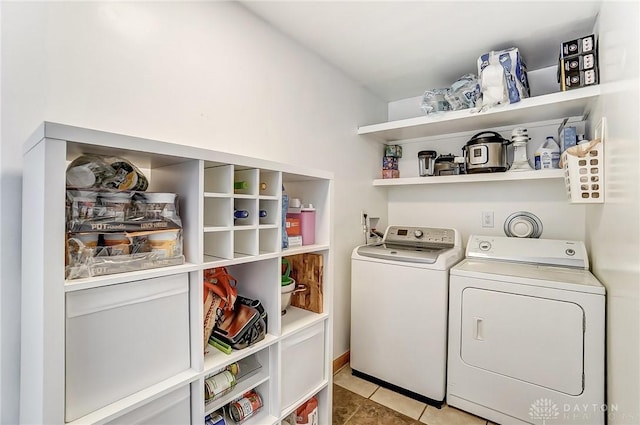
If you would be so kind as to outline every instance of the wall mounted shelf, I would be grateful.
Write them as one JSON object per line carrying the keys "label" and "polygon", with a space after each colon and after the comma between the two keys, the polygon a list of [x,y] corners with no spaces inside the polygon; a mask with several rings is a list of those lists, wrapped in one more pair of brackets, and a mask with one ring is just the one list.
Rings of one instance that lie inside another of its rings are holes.
{"label": "wall mounted shelf", "polygon": [[420,185],[445,184],[458,183],[493,182],[532,180],[563,179],[563,171],[559,169],[551,170],[540,170],[516,172],[485,173],[445,176],[416,177],[389,179],[377,179],[373,181],[373,186],[397,186]]}
{"label": "wall mounted shelf", "polygon": [[543,121],[573,116],[582,116],[589,108],[592,101],[600,95],[601,90],[599,86],[592,86],[569,91],[560,92],[524,99],[518,103],[495,107],[484,112],[473,112],[469,110],[451,111],[435,116],[424,116],[376,124],[362,126],[358,128],[358,134],[372,136],[379,140],[387,143],[436,135],[476,130],[499,126],[516,125],[525,122]]}

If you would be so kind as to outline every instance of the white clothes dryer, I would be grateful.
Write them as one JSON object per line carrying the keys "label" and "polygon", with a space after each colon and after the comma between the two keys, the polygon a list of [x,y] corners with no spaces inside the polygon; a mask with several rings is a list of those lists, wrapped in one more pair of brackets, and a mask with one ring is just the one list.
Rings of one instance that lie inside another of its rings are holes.
{"label": "white clothes dryer", "polygon": [[593,425],[604,424],[605,412],[605,287],[590,273],[586,248],[582,242],[498,237],[470,236],[465,259],[450,270],[447,404],[502,424],[583,424]]}
{"label": "white clothes dryer", "polygon": [[351,305],[351,343],[350,362],[353,374],[422,401],[439,406],[444,400],[446,392],[446,365],[449,268],[464,257],[460,234],[454,229],[400,226],[389,226],[385,233],[382,243],[361,246],[354,249],[352,256]]}

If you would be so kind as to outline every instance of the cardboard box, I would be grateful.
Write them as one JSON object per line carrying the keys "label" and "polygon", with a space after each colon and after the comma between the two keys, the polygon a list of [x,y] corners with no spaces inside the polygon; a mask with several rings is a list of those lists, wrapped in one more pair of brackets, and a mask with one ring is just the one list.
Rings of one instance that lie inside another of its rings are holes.
{"label": "cardboard box", "polygon": [[595,53],[586,53],[588,54],[579,55],[566,58],[562,58],[562,65],[565,73],[588,70],[596,68],[597,62]]}
{"label": "cardboard box", "polygon": [[399,178],[400,176],[399,170],[383,170],[382,173],[382,178],[384,179],[395,178]]}
{"label": "cardboard box", "polygon": [[577,132],[576,127],[572,126],[565,126],[561,128],[559,136],[560,153],[564,152],[568,148],[577,145]]}
{"label": "cardboard box", "polygon": [[597,69],[591,69],[593,70],[582,71],[578,71],[567,73],[562,72],[564,75],[561,83],[561,87],[562,91],[588,86],[594,85],[598,84],[598,76]]}
{"label": "cardboard box", "polygon": [[563,58],[575,55],[584,54],[586,53],[595,52],[596,47],[595,40],[595,36],[596,35],[593,34],[577,39],[561,43],[561,54]]}
{"label": "cardboard box", "polygon": [[301,247],[302,245],[302,236],[289,236],[288,238],[289,244],[289,248],[296,247]]}
{"label": "cardboard box", "polygon": [[300,218],[291,217],[287,214],[286,221],[286,232],[289,237],[296,236],[301,236]]}

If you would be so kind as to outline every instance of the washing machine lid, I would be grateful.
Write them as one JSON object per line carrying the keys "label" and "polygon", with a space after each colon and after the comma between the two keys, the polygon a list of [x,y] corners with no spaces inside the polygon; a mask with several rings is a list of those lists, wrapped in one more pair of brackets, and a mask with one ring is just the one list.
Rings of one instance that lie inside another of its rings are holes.
{"label": "washing machine lid", "polygon": [[495,260],[467,258],[449,270],[451,275],[498,281],[563,290],[604,295],[605,289],[595,276],[587,270],[553,266],[513,263]]}
{"label": "washing machine lid", "polygon": [[357,253],[362,256],[381,259],[399,261],[413,263],[421,263],[432,264],[436,262],[440,254],[448,250],[450,248],[409,247],[402,245],[398,245],[382,243],[373,245],[365,245],[357,248]]}

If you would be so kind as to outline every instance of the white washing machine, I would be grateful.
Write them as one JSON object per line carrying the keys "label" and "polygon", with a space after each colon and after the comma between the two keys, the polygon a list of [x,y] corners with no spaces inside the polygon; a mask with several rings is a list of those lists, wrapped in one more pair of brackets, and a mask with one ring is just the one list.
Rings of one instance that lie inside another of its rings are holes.
{"label": "white washing machine", "polygon": [[553,240],[471,236],[467,245],[466,259],[451,269],[450,279],[447,404],[454,406],[500,424],[586,424],[590,425],[605,424],[605,289],[590,272],[586,249],[582,242]]}
{"label": "white washing machine", "polygon": [[382,243],[357,247],[352,253],[351,306],[351,343],[350,362],[353,374],[430,404],[439,405],[444,400],[446,391],[446,351],[449,268],[464,257],[459,233],[455,229],[391,226],[386,230]]}

